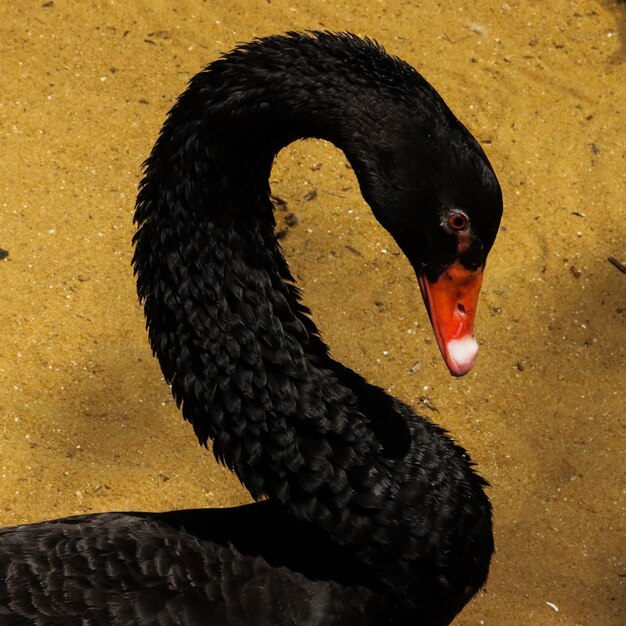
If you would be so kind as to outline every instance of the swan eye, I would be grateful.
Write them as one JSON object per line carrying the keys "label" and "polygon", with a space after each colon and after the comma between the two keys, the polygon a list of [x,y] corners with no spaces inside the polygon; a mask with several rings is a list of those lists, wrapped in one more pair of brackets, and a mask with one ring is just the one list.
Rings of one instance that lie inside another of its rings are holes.
{"label": "swan eye", "polygon": [[466,214],[458,211],[453,211],[455,212],[450,213],[447,219],[447,223],[450,228],[455,231],[460,231],[464,230],[468,227],[469,223],[469,219]]}

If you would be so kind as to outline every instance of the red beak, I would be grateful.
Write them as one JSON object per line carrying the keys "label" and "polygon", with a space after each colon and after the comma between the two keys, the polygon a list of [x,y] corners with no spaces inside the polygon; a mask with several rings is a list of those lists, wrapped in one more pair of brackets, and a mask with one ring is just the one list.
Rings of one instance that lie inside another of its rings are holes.
{"label": "red beak", "polygon": [[477,356],[478,345],[473,335],[473,326],[483,275],[483,270],[469,271],[457,261],[444,270],[436,281],[430,281],[424,276],[418,276],[419,285],[441,353],[452,375],[461,376],[467,373],[473,366]]}

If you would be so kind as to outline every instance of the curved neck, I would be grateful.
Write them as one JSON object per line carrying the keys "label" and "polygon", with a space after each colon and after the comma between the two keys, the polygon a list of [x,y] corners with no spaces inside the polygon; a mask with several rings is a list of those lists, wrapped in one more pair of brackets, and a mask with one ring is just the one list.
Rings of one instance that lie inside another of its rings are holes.
{"label": "curved neck", "polygon": [[334,458],[348,444],[360,462],[382,447],[367,427],[355,391],[338,380],[337,370],[304,307],[274,235],[274,220],[268,181],[273,158],[281,148],[295,139],[314,136],[332,141],[349,156],[364,124],[371,128],[375,120],[363,118],[371,113],[353,104],[360,101],[350,64],[335,58],[332,70],[320,75],[319,63],[329,63],[304,45],[274,55],[265,48],[262,54],[253,46],[245,53],[245,63],[235,52],[196,76],[174,107],[148,160],[138,200],[135,263],[139,293],[144,302],[151,343],[174,395],[203,444],[212,438],[216,455],[233,468],[255,498],[265,495],[287,502],[308,501],[336,479],[346,480],[345,462]]}

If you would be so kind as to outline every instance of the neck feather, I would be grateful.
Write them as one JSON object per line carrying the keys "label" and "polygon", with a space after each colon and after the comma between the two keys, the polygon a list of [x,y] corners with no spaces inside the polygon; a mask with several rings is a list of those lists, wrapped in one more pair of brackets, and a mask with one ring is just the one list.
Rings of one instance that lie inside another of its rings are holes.
{"label": "neck feather", "polygon": [[280,495],[281,500],[295,501],[297,490],[303,498],[338,479],[348,488],[345,470],[336,455],[348,445],[361,460],[381,447],[368,430],[355,392],[337,379],[336,367],[302,303],[275,237],[273,209],[269,195],[269,174],[274,156],[285,145],[298,138],[321,136],[350,153],[349,129],[363,124],[358,108],[346,108],[346,90],[357,89],[350,66],[338,58],[320,83],[320,54],[305,46],[259,51],[254,44],[215,63],[195,78],[172,110],[147,164],[138,201],[135,262],[140,296],[144,302],[151,342],[175,397],[203,443],[212,438],[216,455],[236,472],[255,497]]}

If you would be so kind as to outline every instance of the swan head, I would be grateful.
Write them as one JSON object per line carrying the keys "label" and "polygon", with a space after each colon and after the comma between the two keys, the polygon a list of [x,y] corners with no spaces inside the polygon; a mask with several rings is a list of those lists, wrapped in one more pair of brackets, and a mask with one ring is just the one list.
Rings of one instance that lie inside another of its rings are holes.
{"label": "swan head", "polygon": [[387,127],[384,134],[386,140],[370,146],[370,160],[355,167],[365,198],[380,223],[389,231],[413,266],[438,345],[450,373],[455,376],[463,376],[473,367],[478,351],[478,345],[474,337],[474,322],[487,256],[496,238],[502,213],[502,194],[497,178],[485,154],[475,139],[454,116],[433,90],[430,101],[436,113],[412,113],[406,105],[392,117],[400,122]]}

